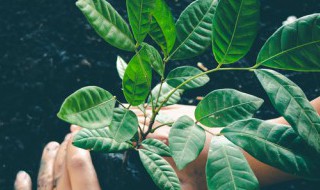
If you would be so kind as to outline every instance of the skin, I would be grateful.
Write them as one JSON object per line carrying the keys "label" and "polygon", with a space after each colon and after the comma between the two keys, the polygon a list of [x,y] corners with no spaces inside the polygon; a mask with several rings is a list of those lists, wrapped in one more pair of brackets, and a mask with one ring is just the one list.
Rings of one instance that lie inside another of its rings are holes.
{"label": "skin", "polygon": [[[56,142],[49,142],[43,151],[38,177],[38,189],[43,190],[100,190],[99,182],[88,151],[74,147],[71,142],[73,137],[80,127],[72,125],[70,129],[71,134],[67,135],[64,141],[60,144]],[[206,184],[205,169],[206,159],[212,135],[207,133],[206,143],[204,148],[197,159],[189,164],[186,168],[180,171],[176,168],[172,158],[165,158],[173,167],[177,173],[183,190],[200,190],[207,189]],[[257,160],[244,151],[243,152],[259,181],[261,186],[265,186],[289,180],[296,179],[296,177],[285,173],[277,169],[263,163]],[[176,119],[183,115],[188,115],[193,118],[195,106],[171,105],[161,110],[161,113],[169,115],[174,119]],[[15,190],[32,190],[31,178],[26,172],[21,171],[17,174],[14,186]],[[168,136],[170,128],[165,126],[160,128],[154,133],[149,135],[148,138],[156,138],[168,144]],[[320,114],[320,97],[310,102]],[[132,110],[138,115],[140,123],[144,123],[143,113],[137,109]],[[289,124],[282,118],[271,119],[272,122],[284,124]],[[217,128],[206,128],[211,133],[218,134],[221,129]]]}

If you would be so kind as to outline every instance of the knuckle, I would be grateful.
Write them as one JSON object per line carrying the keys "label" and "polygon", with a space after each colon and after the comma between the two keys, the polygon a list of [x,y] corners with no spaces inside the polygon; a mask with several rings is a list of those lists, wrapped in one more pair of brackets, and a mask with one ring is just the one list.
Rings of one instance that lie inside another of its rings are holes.
{"label": "knuckle", "polygon": [[80,169],[85,167],[87,163],[87,161],[84,157],[83,155],[79,154],[75,154],[74,156],[73,154],[70,160],[70,167],[73,169]]}

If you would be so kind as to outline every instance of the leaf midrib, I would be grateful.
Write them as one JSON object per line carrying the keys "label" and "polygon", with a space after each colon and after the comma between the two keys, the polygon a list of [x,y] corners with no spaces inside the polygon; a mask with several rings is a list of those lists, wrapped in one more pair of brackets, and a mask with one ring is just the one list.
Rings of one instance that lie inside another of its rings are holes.
{"label": "leaf midrib", "polygon": [[115,97],[111,97],[113,98],[106,100],[108,101],[104,101],[87,109],[77,112],[68,114],[65,114],[64,117],[70,117],[81,114],[83,113],[91,110],[104,105],[105,104],[109,103],[111,101],[115,100]]}

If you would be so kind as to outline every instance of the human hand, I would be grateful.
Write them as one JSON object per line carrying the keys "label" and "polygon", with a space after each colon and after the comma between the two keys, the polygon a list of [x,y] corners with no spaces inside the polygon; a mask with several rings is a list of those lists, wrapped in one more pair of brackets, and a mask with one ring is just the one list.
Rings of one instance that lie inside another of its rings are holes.
{"label": "human hand", "polygon": [[[89,151],[78,148],[72,145],[72,139],[74,135],[80,128],[76,126],[71,126],[71,133],[66,136],[64,141],[60,144],[56,142],[51,142],[46,145],[43,151],[38,175],[37,186],[37,190],[99,190],[100,188],[96,173],[94,168],[92,162]],[[20,171],[17,175],[14,186],[15,190],[32,190],[31,177],[24,171]]]}

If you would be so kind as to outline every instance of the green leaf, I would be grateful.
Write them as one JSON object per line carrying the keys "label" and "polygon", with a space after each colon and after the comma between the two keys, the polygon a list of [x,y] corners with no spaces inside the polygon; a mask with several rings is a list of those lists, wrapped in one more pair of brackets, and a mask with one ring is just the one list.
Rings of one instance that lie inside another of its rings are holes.
{"label": "green leaf", "polygon": [[[156,106],[159,106],[161,102],[163,102],[174,88],[169,85],[165,82],[164,82],[161,89],[160,95],[158,100],[158,104]],[[181,100],[181,96],[185,90],[179,89],[178,90],[174,92],[170,98],[166,101],[163,106],[167,106],[172,105],[177,103]],[[155,105],[156,103],[156,101],[155,97],[157,97],[159,93],[160,87],[160,83],[153,88],[151,93],[153,98],[153,104]],[[148,102],[151,106],[151,99],[149,96]]]}
{"label": "green leaf", "polygon": [[197,106],[195,112],[195,117],[197,121],[204,125],[208,127],[224,127],[233,122],[239,120],[251,118],[256,111],[262,106],[263,100],[254,96],[232,89],[221,89],[213,91],[206,96]]}
{"label": "green leaf", "polygon": [[317,112],[312,106],[306,97],[304,93],[297,85],[281,74],[271,70],[255,70],[255,73],[263,87],[267,93],[273,105],[280,114],[289,122],[292,127],[303,139],[307,141],[309,145],[313,147],[320,153],[320,118]]}
{"label": "green leaf", "polygon": [[205,74],[203,74],[203,75],[193,79],[191,78],[199,74],[203,73],[202,71],[195,67],[187,66],[183,66],[172,70],[168,75],[166,79],[166,82],[171,86],[176,88],[177,87],[188,80],[190,80],[189,82],[179,88],[182,89],[188,89],[197,88],[203,86],[207,83],[209,82],[210,78]]}
{"label": "green leaf", "polygon": [[171,155],[169,147],[161,141],[156,139],[149,138],[142,141],[142,144],[143,148],[156,154],[161,156],[170,157]]}
{"label": "green leaf", "polygon": [[78,0],[76,3],[77,7],[80,9],[96,32],[107,42],[112,45],[120,49],[128,51],[135,51],[135,46],[133,38],[129,28],[127,24],[114,8],[105,0]]}
{"label": "green leaf", "polygon": [[147,97],[149,93],[150,87],[151,89],[152,71],[149,62],[150,61],[146,46],[142,46],[142,47],[138,53],[131,59],[125,72],[122,84],[125,97],[128,102],[129,103],[134,106],[137,106],[143,103]]}
{"label": "green leaf", "polygon": [[149,151],[141,149],[139,151],[140,158],[143,165],[148,173],[151,177],[155,184],[162,190],[181,190],[179,179],[173,169],[168,162],[158,155]]}
{"label": "green leaf", "polygon": [[287,70],[302,71],[315,71],[320,72],[320,59],[319,55],[320,51],[320,14],[308,15],[296,20],[295,22],[285,25],[278,29],[267,41],[264,45],[259,53],[257,60],[257,65],[263,65],[268,67]]}
{"label": "green leaf", "polygon": [[115,97],[113,96],[107,91],[101,88],[93,86],[89,86],[80,89],[69,96],[64,101],[57,116],[61,119],[69,123],[73,124],[78,125],[85,128],[93,129],[105,127],[110,124],[112,119],[115,102]]}
{"label": "green leaf", "polygon": [[150,64],[153,69],[162,77],[164,77],[164,65],[161,56],[157,50],[152,46],[145,43],[143,44],[146,46],[146,50],[148,54],[150,60]]}
{"label": "green leaf", "polygon": [[247,190],[255,190],[259,189],[259,183],[253,172],[250,167],[246,159],[239,148],[223,137],[213,137],[211,141],[206,168],[206,172],[208,189],[211,190],[225,189],[232,190],[244,189]]}
{"label": "green leaf", "polygon": [[119,56],[117,56],[117,58],[116,67],[120,78],[123,79],[125,71],[127,67],[127,63]]}
{"label": "green leaf", "polygon": [[205,143],[206,137],[205,131],[193,121],[190,117],[186,116],[182,116],[174,123],[170,131],[169,136],[169,146],[174,160],[178,169],[181,170],[188,164],[197,158],[203,148]]}
{"label": "green leaf", "polygon": [[172,60],[188,59],[199,55],[205,51],[209,47],[211,43],[212,29],[212,19],[219,0],[197,0],[190,4],[181,14],[179,18],[176,23],[177,37],[174,49],[170,55]]}
{"label": "green leaf", "polygon": [[221,0],[216,9],[216,13],[214,14],[213,21],[212,45],[214,56],[218,63],[222,64],[226,64],[233,63],[241,59],[247,54],[251,47],[255,39],[258,32],[260,16],[260,0],[239,0],[229,1]]}
{"label": "green leaf", "polygon": [[119,108],[115,108],[114,111],[113,119],[110,125],[110,130],[112,134],[113,139],[117,141],[118,142],[124,142],[129,140],[134,136],[138,129],[139,123],[138,124],[138,119],[136,115],[133,111],[127,109]]}
{"label": "green leaf", "polygon": [[296,134],[292,128],[288,126],[271,123],[256,119],[250,119],[241,121],[235,122],[222,130],[222,134],[231,141],[242,148],[247,152],[257,159],[269,165],[280,169],[286,172],[294,175],[312,179],[320,179],[320,174],[319,154],[318,156],[312,151],[310,149],[304,140]]}
{"label": "green leaf", "polygon": [[133,149],[133,145],[129,142],[124,142],[120,143],[116,141],[113,139],[109,128],[103,128],[101,129],[93,130],[83,129],[81,130],[74,136],[73,141],[73,145],[79,147],[79,148],[88,149],[95,151],[100,151],[109,153],[122,152],[126,150]]}
{"label": "green leaf", "polygon": [[168,126],[172,126],[175,121],[176,120],[169,115],[168,114],[164,114],[160,111],[158,115],[157,115],[155,120],[160,123],[163,124],[167,124]]}
{"label": "green leaf", "polygon": [[154,11],[155,1],[153,0],[127,0],[126,2],[128,15],[130,23],[134,36],[138,43],[142,43],[150,30],[150,25],[153,9]]}
{"label": "green leaf", "polygon": [[170,9],[164,0],[155,0],[155,8],[153,14],[150,31],[149,34],[154,41],[158,44],[166,56],[167,55],[168,55],[172,49],[174,45],[176,38],[176,30],[174,22],[174,19],[170,10]]}

